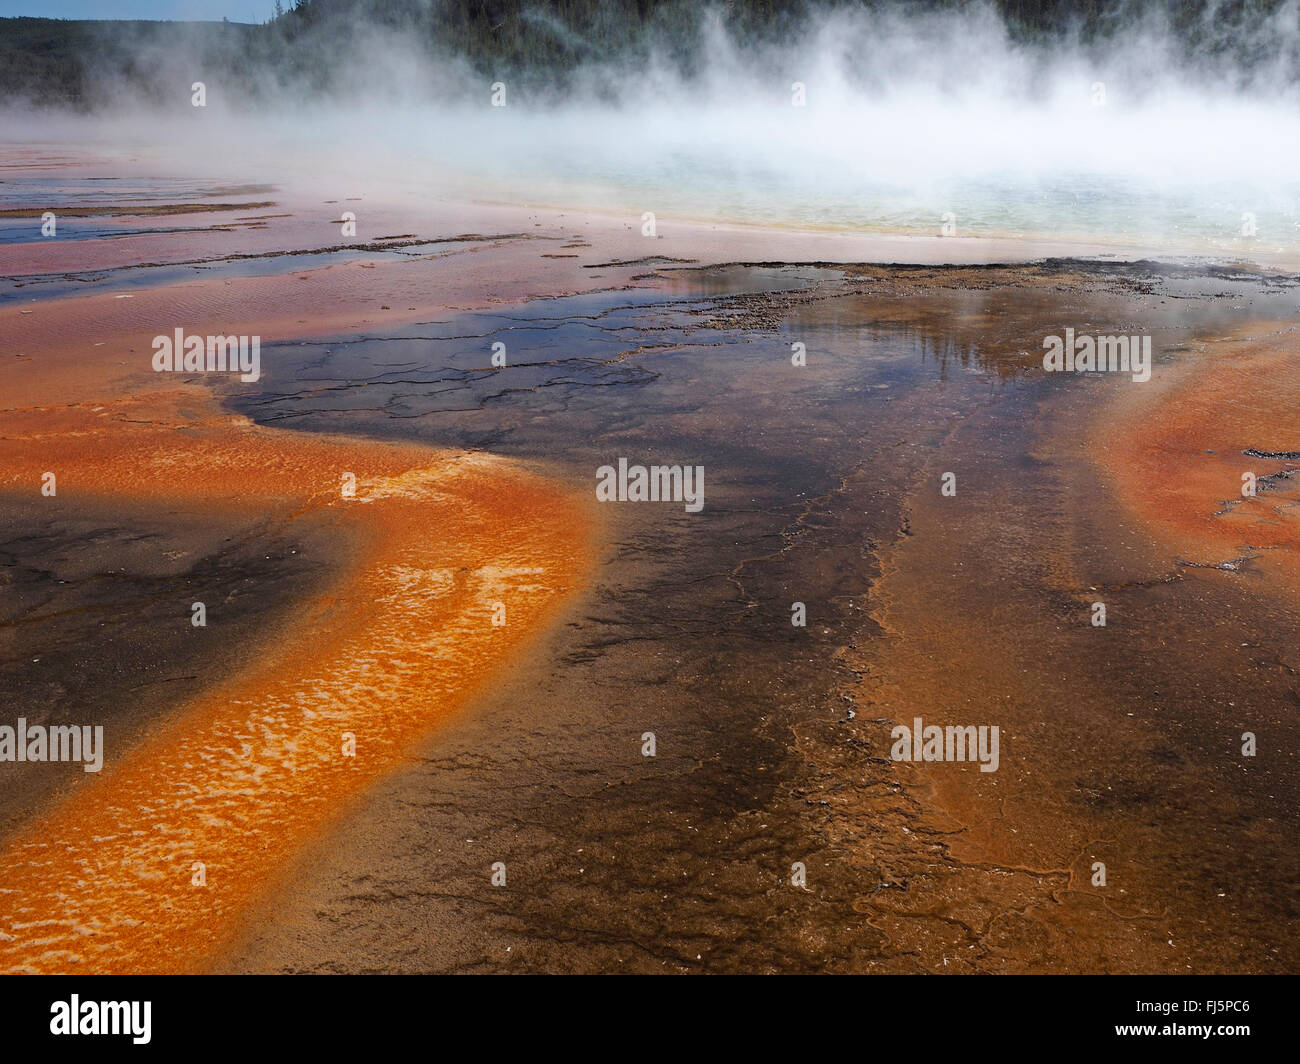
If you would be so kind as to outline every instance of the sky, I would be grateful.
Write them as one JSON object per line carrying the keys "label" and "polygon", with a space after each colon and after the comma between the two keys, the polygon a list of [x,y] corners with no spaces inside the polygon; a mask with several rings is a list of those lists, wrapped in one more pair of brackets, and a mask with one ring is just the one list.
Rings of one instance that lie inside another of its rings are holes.
{"label": "sky", "polygon": [[[161,19],[218,21],[224,17],[241,22],[263,22],[274,12],[274,0],[0,0],[0,17],[22,16],[73,19]],[[281,0],[286,8],[292,5],[293,0]]]}

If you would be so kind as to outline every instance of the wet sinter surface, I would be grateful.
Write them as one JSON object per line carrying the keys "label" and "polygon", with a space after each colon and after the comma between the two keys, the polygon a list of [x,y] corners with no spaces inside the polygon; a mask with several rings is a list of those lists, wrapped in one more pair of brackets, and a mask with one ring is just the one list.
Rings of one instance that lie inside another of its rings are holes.
{"label": "wet sinter surface", "polygon": [[[1215,497],[1183,497],[1201,532],[1177,542],[1123,488],[1135,463],[1151,461],[1141,412],[1177,374],[1218,372],[1265,333],[1265,367],[1294,363],[1295,287],[1233,275],[1056,264],[1032,268],[781,267],[662,271],[642,288],[531,302],[502,312],[461,315],[368,339],[279,345],[266,352],[261,393],[232,400],[262,424],[486,449],[536,462],[554,476],[594,491],[599,467],[627,461],[705,467],[705,508],[694,514],[675,502],[604,503],[609,529],[596,583],[542,650],[427,744],[424,762],[386,782],[302,862],[290,886],[265,906],[225,965],[238,970],[1268,971],[1284,969],[1296,939],[1296,606],[1286,569],[1296,552],[1294,490],[1283,476],[1257,520],[1271,527],[1272,552],[1226,568]],[[1152,380],[1043,373],[1042,338],[1065,329],[1151,334],[1157,358]],[[1291,451],[1276,439],[1300,431],[1284,397],[1263,379],[1249,399],[1270,440],[1251,444],[1229,423],[1205,421],[1160,445],[1159,469],[1177,481],[1205,451]],[[890,761],[890,727],[919,717],[932,724],[1001,726],[1001,767]],[[1133,421],[1120,431],[1102,415],[1130,407]],[[1267,474],[1298,464],[1242,457]],[[1259,734],[1256,756],[1242,757],[1242,731]],[[1106,628],[1090,623],[1097,600],[1110,610]],[[791,365],[791,344],[806,345],[807,366]],[[505,344],[506,369],[492,366],[493,343]],[[795,861],[806,866],[806,889],[791,884]],[[807,626],[791,625],[793,603],[805,604]],[[943,473],[955,473],[956,495],[941,493]],[[505,863],[506,884],[491,884],[493,863]]]}

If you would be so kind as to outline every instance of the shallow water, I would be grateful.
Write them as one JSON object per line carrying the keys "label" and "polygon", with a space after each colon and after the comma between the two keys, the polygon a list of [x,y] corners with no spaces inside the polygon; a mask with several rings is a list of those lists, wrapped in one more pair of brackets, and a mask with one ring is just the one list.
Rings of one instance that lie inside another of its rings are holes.
{"label": "shallow water", "polygon": [[808,184],[804,174],[734,168],[724,160],[676,155],[638,163],[634,171],[609,168],[597,174],[567,155],[529,163],[527,181],[501,173],[478,185],[479,195],[556,206],[592,205],[638,215],[649,210],[666,220],[679,217],[759,225],[932,236],[1011,238],[1111,244],[1116,246],[1224,254],[1247,259],[1260,253],[1283,254],[1300,250],[1300,181],[1275,187],[1239,181],[1178,181],[1166,183],[1071,172],[1042,178],[1015,172],[975,179],[954,175],[929,179],[925,187],[868,177],[848,181],[834,174]]}
{"label": "shallow water", "polygon": [[[672,111],[494,109],[491,115],[465,108],[366,116],[367,150],[345,158],[325,152],[310,121],[301,127],[249,124],[235,128],[262,169],[287,183],[316,182],[327,172],[336,188],[388,186],[413,204],[429,198],[613,211],[637,220],[650,211],[661,226],[683,219],[763,226],[963,238],[1002,238],[1114,246],[1119,253],[1199,254],[1246,259],[1300,254],[1300,183],[1288,140],[1294,116],[1228,108],[1198,124],[1194,113],[1153,111],[1118,117],[1114,132],[1094,113],[950,111],[937,105],[911,116],[902,104],[804,118],[788,107],[768,111],[703,109],[688,123]],[[271,187],[246,184],[247,166],[223,172],[219,159],[209,180],[144,175],[131,178],[12,176],[0,183],[0,206],[43,208],[51,204],[186,202],[263,196]],[[131,131],[96,146],[105,161],[128,161],[141,175],[173,171],[177,154]],[[1224,148],[1209,155],[1198,146],[1219,136]],[[181,145],[193,132],[178,130]]]}
{"label": "shallow water", "polygon": [[[545,650],[430,747],[429,761],[375,795],[260,925],[232,961],[237,968],[329,970],[393,966],[401,970],[869,971],[1274,970],[1294,937],[1286,918],[1297,855],[1287,833],[1294,783],[1280,747],[1246,774],[1221,746],[1239,718],[1273,720],[1287,699],[1284,675],[1246,677],[1236,663],[1242,640],[1280,650],[1297,627],[1293,607],[1258,582],[1175,566],[1114,502],[1091,465],[1081,432],[1099,408],[1138,385],[1116,377],[1053,379],[1041,372],[1040,339],[1064,311],[1098,322],[1138,320],[1157,337],[1160,366],[1177,364],[1194,336],[1220,337],[1257,315],[1295,313],[1295,288],[1123,269],[1082,297],[1083,275],[1041,271],[753,270],[746,284],[704,271],[666,269],[662,291],[614,291],[530,302],[505,312],[467,314],[376,337],[269,347],[260,396],[232,393],[235,408],[272,425],[486,448],[532,460],[579,491],[615,460],[703,465],[707,499],[697,515],[674,503],[607,505],[611,527],[596,587]],[[1006,736],[1001,771],[987,777],[964,765],[918,771],[888,761],[890,723],[916,716],[951,723],[1000,723]],[[481,897],[478,868],[497,857],[524,871],[509,895]],[[1099,586],[1117,613],[1104,645],[1085,617]],[[1113,894],[1086,888],[1090,860],[1112,867]],[[810,894],[786,886],[792,860],[807,864]],[[941,471],[957,471],[959,495],[939,497]],[[411,835],[440,841],[427,857],[411,856]],[[510,367],[489,367],[491,343],[506,343]],[[661,744],[653,762],[637,753],[646,730]],[[439,930],[415,943],[402,929],[417,923]],[[808,627],[790,625],[794,601],[806,604]],[[807,345],[808,366],[790,365],[794,342]]]}
{"label": "shallow water", "polygon": [[[1186,569],[1116,502],[1092,464],[1083,425],[1138,386],[1114,377],[1050,378],[1041,372],[1041,338],[1071,322],[1154,333],[1162,368],[1258,319],[1295,320],[1295,281],[1221,269],[1156,269],[1063,262],[1012,269],[742,267],[691,269],[657,256],[601,271],[629,288],[529,301],[359,336],[265,344],[255,388],[213,382],[232,408],[311,447],[318,431],[485,450],[521,459],[590,499],[600,465],[628,461],[704,466],[704,510],[692,515],[679,503],[609,504],[594,586],[530,659],[486,686],[474,711],[445,727],[406,773],[381,785],[307,863],[307,871],[223,965],[251,969],[785,971],[1275,970],[1293,952],[1295,867],[1292,664],[1296,611],[1259,570]],[[888,725],[918,713],[929,719],[1006,727],[1002,769],[993,777],[911,771],[888,760]],[[1223,747],[1245,716],[1279,735],[1248,772]],[[84,290],[205,276],[189,265],[106,270]],[[405,642],[438,636],[441,620],[383,599]],[[1116,605],[1114,637],[1103,644],[1082,618],[1098,586]],[[1118,878],[1113,896],[1082,890],[1090,849],[1100,845]],[[312,257],[284,255],[211,264],[255,275],[307,268]],[[466,534],[431,512],[413,538],[422,549]],[[56,667],[71,667],[85,631],[67,628],[46,649]],[[512,889],[484,897],[482,870],[498,857],[511,863]],[[238,471],[221,490],[243,492],[267,477],[218,448]],[[27,534],[12,541],[30,569],[45,571],[42,553]],[[941,472],[955,469],[962,489],[954,501],[936,495]],[[810,892],[787,889],[793,860],[812,872]],[[400,644],[371,647],[381,673],[401,656]],[[82,283],[55,276],[30,292],[48,297]],[[146,644],[120,615],[117,643]],[[656,760],[638,753],[647,729],[661,742]],[[790,625],[794,601],[808,607],[808,627]],[[446,665],[433,662],[419,676],[436,687]],[[808,366],[791,365],[791,345],[806,346]],[[495,558],[491,536],[465,545]],[[312,475],[334,488],[328,463]]]}
{"label": "shallow water", "polygon": [[[224,257],[192,262],[120,267],[78,272],[0,276],[0,304],[98,293],[121,292],[204,279],[224,279],[271,276],[305,271],[362,260],[379,260],[437,254],[441,250],[457,245],[439,241],[425,241],[401,247],[348,247],[327,251]],[[166,232],[175,230],[160,229],[147,232]]]}

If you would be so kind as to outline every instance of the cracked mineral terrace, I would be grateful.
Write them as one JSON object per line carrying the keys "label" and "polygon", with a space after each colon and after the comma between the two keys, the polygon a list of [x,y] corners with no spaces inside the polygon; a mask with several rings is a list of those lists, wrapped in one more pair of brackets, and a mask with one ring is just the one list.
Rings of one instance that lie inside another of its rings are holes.
{"label": "cracked mineral terrace", "polygon": [[[237,408],[268,424],[495,451],[542,465],[557,479],[586,484],[609,447],[701,461],[711,479],[707,520],[617,505],[595,586],[521,673],[443,731],[422,764],[378,789],[345,829],[309,856],[290,893],[275,899],[228,963],[238,970],[1096,971],[1281,970],[1295,941],[1295,782],[1285,753],[1295,736],[1295,598],[1284,559],[1254,555],[1260,578],[1200,570],[1183,558],[1237,556],[1214,528],[1215,493],[1187,492],[1154,514],[1141,487],[1151,416],[1183,376],[1213,374],[1258,350],[1264,322],[1294,316],[1294,292],[1260,283],[1245,314],[1224,304],[1209,273],[1151,279],[1143,267],[1080,272],[1064,264],[954,271],[785,266],[665,271],[650,290],[596,292],[280,351],[263,395],[230,395]],[[1160,339],[1154,381],[1058,381],[1041,372],[1040,346],[1065,297],[1088,320],[1144,320]],[[986,719],[1004,734],[1000,772],[982,776],[977,765],[891,762],[891,727],[916,716],[946,727]],[[1211,448],[1239,454],[1250,431],[1209,419],[1161,453],[1163,480],[1178,486]],[[1274,746],[1251,763],[1232,754],[1244,721],[1269,730]],[[519,869],[506,890],[487,894],[475,886],[490,856]],[[1295,429],[1282,389],[1258,420]],[[484,355],[498,339],[526,358],[486,370]],[[1100,587],[1112,609],[1106,630],[1087,620]],[[788,889],[791,862],[807,865],[808,892]],[[1266,357],[1274,374],[1291,349],[1273,342]],[[1109,868],[1109,890],[1090,886],[1095,861]],[[1181,520],[1205,529],[1188,540],[1165,527]],[[939,492],[945,470],[958,472],[957,498]],[[643,732],[656,733],[658,757],[639,755]],[[807,345],[807,367],[791,367],[792,341]],[[789,624],[794,601],[807,604],[807,628]],[[1193,615],[1204,637],[1186,643]]]}
{"label": "cracked mineral terrace", "polygon": [[[75,703],[124,759],[93,775],[0,771],[4,968],[106,967],[262,971],[629,971],[1086,972],[1285,971],[1297,945],[1297,604],[1300,586],[1295,478],[1221,513],[1248,467],[1294,461],[1297,285],[1261,271],[1051,259],[991,266],[875,265],[853,242],[679,226],[650,257],[621,221],[475,207],[428,218],[367,203],[370,231],[433,241],[468,232],[508,234],[465,244],[455,259],[403,255],[258,273],[180,281],[156,270],[123,301],[96,291],[0,306],[8,409],[0,417],[9,607],[0,624],[11,713],[39,722]],[[178,324],[262,336],[262,378],[254,385],[149,370],[149,338]],[[15,273],[48,275],[194,259],[193,233],[12,246]],[[1152,380],[1042,372],[1042,339],[1069,326],[1103,332],[1135,321],[1153,338]],[[709,469],[706,509],[593,503],[592,475],[613,456]],[[1000,765],[891,760],[891,729],[919,718],[934,727],[998,726]],[[289,215],[250,233],[207,232],[202,258],[318,249],[322,207],[275,193]],[[364,772],[335,771],[331,743],[363,711],[397,722]],[[111,877],[92,877],[78,855],[36,843],[125,822]],[[201,907],[187,878],[198,853],[214,854]],[[222,618],[215,640],[187,626],[191,602]],[[63,465],[57,506],[31,488],[43,470]],[[338,474],[347,470],[374,502],[338,501]],[[509,599],[510,628],[492,628],[493,604]],[[161,909],[151,883],[181,874]],[[487,886],[496,861],[509,866],[508,886]],[[1240,755],[1242,732],[1260,736],[1255,757]],[[316,788],[299,773],[331,765]]]}

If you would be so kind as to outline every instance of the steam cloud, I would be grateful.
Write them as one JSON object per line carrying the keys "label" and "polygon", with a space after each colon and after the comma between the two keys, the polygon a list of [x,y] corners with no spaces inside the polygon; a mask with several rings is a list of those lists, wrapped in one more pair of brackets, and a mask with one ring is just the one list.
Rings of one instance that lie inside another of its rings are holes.
{"label": "steam cloud", "polygon": [[[315,174],[390,184],[410,193],[484,188],[527,201],[650,210],[668,195],[684,213],[775,222],[929,228],[949,208],[975,232],[1059,231],[1091,225],[1155,239],[1200,230],[1228,239],[1247,210],[1276,243],[1295,242],[1300,169],[1300,4],[1204,5],[1177,25],[1159,10],[1120,4],[1100,28],[1068,23],[1047,37],[1013,30],[992,5],[924,10],[894,6],[813,8],[801,17],[758,28],[721,5],[645,26],[571,26],[542,8],[524,9],[515,28],[561,59],[530,65],[422,45],[408,29],[362,18],[366,5],[339,4],[336,14],[320,0],[317,18],[285,37],[273,27],[164,27],[147,36],[117,30],[105,65],[87,62],[87,116],[11,99],[4,120],[8,138],[127,147],[169,145],[172,155],[272,180]],[[208,85],[208,107],[188,106],[193,81]],[[507,106],[490,106],[490,85],[505,83]],[[791,103],[795,82],[806,87],[806,107]],[[134,73],[122,77],[123,54]]]}

